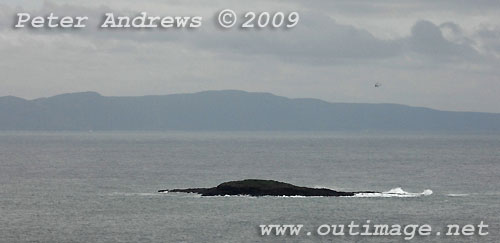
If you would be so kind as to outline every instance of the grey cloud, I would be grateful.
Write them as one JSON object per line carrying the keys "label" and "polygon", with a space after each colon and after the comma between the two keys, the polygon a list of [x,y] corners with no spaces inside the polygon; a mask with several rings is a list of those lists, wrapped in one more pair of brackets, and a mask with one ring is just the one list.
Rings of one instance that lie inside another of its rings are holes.
{"label": "grey cloud", "polygon": [[11,8],[4,4],[0,3],[0,30],[2,30],[8,28],[9,24],[9,22],[13,19],[11,13],[12,13]]}
{"label": "grey cloud", "polygon": [[490,28],[483,28],[477,31],[476,35],[479,39],[481,43],[481,47],[487,52],[492,54],[495,55],[500,58],[500,27],[496,26],[498,27]]}
{"label": "grey cloud", "polygon": [[[475,42],[463,34],[460,26],[452,22],[446,22],[439,26],[429,21],[422,20],[415,23],[411,30],[411,34],[406,37],[384,40],[377,38],[367,31],[356,27],[337,23],[329,17],[315,12],[311,12],[303,15],[301,26],[296,29],[286,32],[269,33],[263,32],[233,32],[224,34],[209,32],[204,35],[203,41],[195,41],[194,45],[204,48],[221,50],[227,52],[234,52],[257,55],[271,55],[287,60],[299,60],[316,64],[320,63],[329,64],[354,60],[361,62],[367,60],[394,58],[415,53],[426,59],[431,59],[437,63],[441,62],[468,61],[479,61],[484,57],[474,48]],[[445,29],[450,29],[453,33],[453,39],[446,39],[443,33]]]}
{"label": "grey cloud", "polygon": [[[338,23],[322,11],[301,11],[301,22],[296,28],[289,30],[238,30],[234,29],[227,31],[214,28],[210,20],[211,16],[205,18],[204,26],[200,29],[192,31],[170,30],[153,30],[149,31],[125,30],[105,30],[97,28],[105,12],[121,13],[104,6],[97,8],[84,8],[67,4],[56,4],[47,1],[41,9],[33,14],[43,15],[52,12],[63,15],[78,16],[86,15],[90,17],[87,29],[75,31],[61,30],[52,31],[23,29],[14,31],[46,35],[62,33],[79,35],[96,42],[96,48],[106,48],[113,47],[107,51],[125,51],[134,46],[128,42],[133,42],[137,45],[149,42],[169,42],[227,55],[241,54],[246,56],[259,55],[274,57],[283,61],[316,64],[325,64],[348,63],[354,60],[359,62],[399,57],[409,54],[416,53],[422,56],[439,62],[462,61],[475,61],[481,58],[481,54],[474,49],[475,42],[463,34],[460,26],[452,22],[447,22],[437,25],[429,21],[422,20],[415,23],[411,30],[410,36],[385,40],[376,37],[367,31],[350,25]],[[495,50],[499,47],[491,38],[483,37],[488,44],[488,48]],[[8,11],[0,11],[1,16],[14,15],[13,8]],[[448,29],[453,35],[453,39],[446,39],[443,33]],[[114,45],[102,45],[101,41],[113,40]],[[130,16],[134,14],[133,10],[125,13]],[[397,3],[389,1],[392,5]],[[351,4],[359,3],[355,1]]]}
{"label": "grey cloud", "polygon": [[399,47],[397,43],[378,39],[368,32],[348,25],[339,24],[329,17],[318,13],[306,12],[301,12],[301,21],[300,25],[293,29],[287,30],[234,31],[225,33],[205,32],[200,40],[196,40],[194,44],[205,48],[210,48],[220,50],[226,52],[242,52],[245,54],[272,55],[287,60],[298,60],[313,61],[317,63],[325,62],[327,64],[345,59],[361,59],[384,58],[395,56],[399,51]]}
{"label": "grey cloud", "polygon": [[111,39],[122,41],[148,42],[152,41],[159,42],[174,42],[223,53],[236,53],[275,56],[284,60],[305,61],[319,63],[330,63],[344,59],[386,58],[396,55],[399,50],[397,43],[378,39],[367,31],[350,26],[338,23],[326,15],[313,12],[301,12],[301,23],[296,28],[289,30],[237,30],[225,31],[211,27],[212,21],[205,20],[203,28],[194,31],[164,30],[139,31],[130,29],[124,30],[105,30],[97,28],[98,24],[102,19],[104,12],[120,13],[106,7],[96,8],[81,8],[67,4],[59,5],[48,2],[44,4],[41,10],[32,13],[32,15],[45,15],[51,12],[72,16],[89,16],[89,20],[85,29],[73,31],[56,29],[52,30],[38,30],[30,29],[14,30],[19,32],[24,31],[34,34],[50,35],[62,33],[80,35],[93,40]]}
{"label": "grey cloud", "polygon": [[446,28],[450,30],[454,34],[462,34],[462,30],[459,25],[456,24],[452,22],[446,22],[439,25],[440,28]]}
{"label": "grey cloud", "polygon": [[421,11],[427,11],[431,10],[435,11],[458,12],[462,12],[466,13],[477,12],[481,13],[498,11],[500,8],[500,1],[494,0],[477,0],[473,1],[461,0],[429,0],[409,1],[393,0],[377,1],[355,0],[340,0],[332,1],[328,0],[308,1],[295,0],[294,2],[300,4],[309,9],[316,9],[362,15],[373,14],[377,15],[381,13],[396,12],[406,14],[412,14]]}
{"label": "grey cloud", "polygon": [[[468,43],[459,43],[453,42],[444,38],[442,31],[438,26],[428,21],[420,20],[411,28],[411,35],[408,39],[409,48],[414,52],[438,59],[454,59],[467,60],[479,58],[479,53]],[[455,24],[451,23],[446,23],[443,27],[451,27],[455,32],[460,31],[459,27]]]}

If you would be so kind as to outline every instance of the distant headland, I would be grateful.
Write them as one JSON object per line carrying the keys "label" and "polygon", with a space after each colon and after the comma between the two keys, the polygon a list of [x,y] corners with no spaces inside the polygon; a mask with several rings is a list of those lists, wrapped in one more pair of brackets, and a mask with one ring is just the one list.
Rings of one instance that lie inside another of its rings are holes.
{"label": "distant headland", "polygon": [[475,131],[496,132],[500,131],[500,114],[492,113],[441,111],[427,108],[390,104],[332,103],[316,99],[292,99],[267,93],[260,93],[231,90],[222,91],[206,91],[198,93],[132,97],[107,97],[94,92],[73,93],[57,95],[52,97],[29,100],[11,96],[0,97],[0,130],[113,131],[167,130],[190,131],[454,131]]}

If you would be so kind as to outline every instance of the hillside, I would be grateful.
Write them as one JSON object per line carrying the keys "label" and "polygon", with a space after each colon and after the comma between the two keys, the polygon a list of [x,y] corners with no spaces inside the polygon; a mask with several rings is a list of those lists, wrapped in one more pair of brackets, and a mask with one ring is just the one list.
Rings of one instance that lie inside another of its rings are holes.
{"label": "hillside", "polygon": [[229,90],[225,91],[208,91],[190,94],[177,94],[157,96],[125,97],[106,97],[94,92],[72,93],[30,100],[9,96],[0,98],[0,130],[207,130],[248,130],[277,131],[281,130],[300,131],[347,130],[404,130],[415,131],[426,130],[471,131],[477,130],[490,131],[500,131],[500,114],[469,112],[454,112],[392,104],[329,103],[318,99],[291,99],[267,93],[253,93],[241,91]]}

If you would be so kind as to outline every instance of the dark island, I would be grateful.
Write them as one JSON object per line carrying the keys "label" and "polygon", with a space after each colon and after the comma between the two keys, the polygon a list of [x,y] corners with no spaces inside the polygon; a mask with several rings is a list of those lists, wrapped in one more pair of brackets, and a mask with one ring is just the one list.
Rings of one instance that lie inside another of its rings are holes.
{"label": "dark island", "polygon": [[203,196],[214,196],[237,195],[262,196],[325,196],[329,197],[348,196],[353,196],[358,193],[376,193],[371,191],[353,192],[345,192],[322,188],[314,188],[302,187],[282,182],[271,180],[249,179],[245,179],[247,180],[224,182],[216,187],[208,188],[194,188],[182,189],[160,190],[157,192],[172,192],[195,193],[201,194]]}

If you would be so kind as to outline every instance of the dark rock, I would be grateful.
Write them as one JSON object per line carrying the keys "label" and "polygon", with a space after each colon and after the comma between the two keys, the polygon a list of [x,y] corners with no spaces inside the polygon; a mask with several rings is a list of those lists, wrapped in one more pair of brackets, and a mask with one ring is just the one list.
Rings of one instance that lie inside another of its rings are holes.
{"label": "dark rock", "polygon": [[246,180],[225,182],[213,188],[195,188],[183,189],[159,190],[159,192],[173,192],[196,193],[200,194],[203,196],[214,196],[237,195],[262,196],[352,196],[358,193],[375,193],[371,191],[355,192],[345,192],[322,188],[312,188],[296,186],[291,184],[270,180],[248,179]]}

